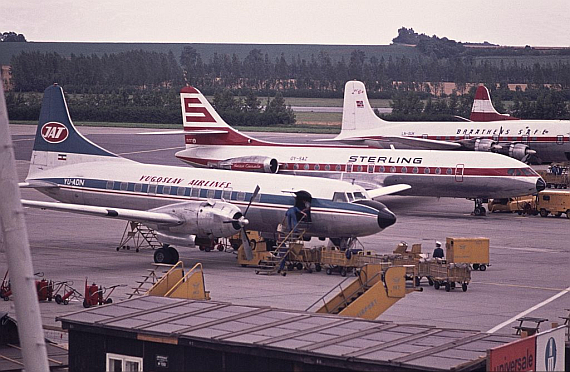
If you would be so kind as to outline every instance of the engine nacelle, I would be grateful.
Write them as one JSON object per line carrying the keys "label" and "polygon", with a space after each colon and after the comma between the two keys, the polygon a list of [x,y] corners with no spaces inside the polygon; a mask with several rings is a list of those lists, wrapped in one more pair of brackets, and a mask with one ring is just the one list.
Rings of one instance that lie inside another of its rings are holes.
{"label": "engine nacelle", "polygon": [[272,173],[277,173],[279,168],[279,164],[277,160],[273,158],[260,156],[247,156],[241,157],[233,158],[221,161],[216,165],[211,166],[213,167],[223,169],[255,172]]}
{"label": "engine nacelle", "polygon": [[239,208],[229,203],[218,201],[207,201],[203,202],[185,202],[157,208],[151,211],[171,214],[175,215],[185,222],[178,226],[163,226],[159,225],[155,227],[158,234],[164,237],[161,242],[168,242],[174,245],[174,241],[165,241],[170,237],[177,241],[176,245],[194,245],[194,240],[205,238],[212,239],[231,236],[238,232],[247,221],[243,219],[243,216]]}
{"label": "engine nacelle", "polygon": [[477,139],[474,144],[474,150],[476,151],[480,151],[489,152],[494,151],[500,148],[496,142],[490,139]]}
{"label": "engine nacelle", "polygon": [[509,156],[519,160],[523,160],[527,155],[530,155],[535,153],[535,151],[530,149],[529,146],[521,143],[513,143],[505,147],[503,147],[503,151],[501,151],[501,153]]}

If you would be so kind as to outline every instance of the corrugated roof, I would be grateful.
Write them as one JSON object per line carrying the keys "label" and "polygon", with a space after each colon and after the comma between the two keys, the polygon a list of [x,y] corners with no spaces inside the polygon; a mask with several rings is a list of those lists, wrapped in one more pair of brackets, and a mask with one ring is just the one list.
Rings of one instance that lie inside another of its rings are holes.
{"label": "corrugated roof", "polygon": [[90,327],[99,327],[146,335],[193,340],[271,349],[289,353],[356,361],[369,364],[397,364],[408,368],[444,370],[481,363],[486,356],[486,350],[515,340],[515,337],[486,334],[474,331],[438,328],[434,327],[367,320],[258,306],[247,306],[211,301],[198,301],[146,296],[57,317],[66,327],[68,323]]}

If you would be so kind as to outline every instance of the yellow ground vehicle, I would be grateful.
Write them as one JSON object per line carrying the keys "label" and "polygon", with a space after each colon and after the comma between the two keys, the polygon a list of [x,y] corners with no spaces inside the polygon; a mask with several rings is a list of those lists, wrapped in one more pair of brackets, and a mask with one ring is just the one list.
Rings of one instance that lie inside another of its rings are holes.
{"label": "yellow ground vehicle", "polygon": [[488,204],[488,208],[489,212],[516,212],[520,215],[524,213],[529,214],[537,214],[536,209],[536,197],[531,195],[513,198],[491,199]]}
{"label": "yellow ground vehicle", "polygon": [[552,164],[548,170],[538,171],[539,175],[543,178],[546,183],[547,188],[568,188],[570,184],[569,169],[568,164]]}
{"label": "yellow ground vehicle", "polygon": [[540,192],[537,198],[536,207],[542,217],[547,217],[550,213],[559,218],[564,212],[566,215],[566,217],[570,219],[570,191],[556,190],[545,190]]}

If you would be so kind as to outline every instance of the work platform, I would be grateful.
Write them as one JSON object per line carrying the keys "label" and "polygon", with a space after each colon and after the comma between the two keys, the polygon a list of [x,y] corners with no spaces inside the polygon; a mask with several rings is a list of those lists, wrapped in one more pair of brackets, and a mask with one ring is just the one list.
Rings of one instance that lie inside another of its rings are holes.
{"label": "work platform", "polygon": [[70,330],[69,356],[70,370],[81,370],[85,367],[101,370],[106,368],[105,361],[108,357],[139,362],[144,370],[170,370],[271,371],[275,370],[306,371],[344,370],[373,371],[413,370],[432,371],[454,370],[461,371],[485,370],[486,350],[517,340],[516,336],[490,334],[474,331],[366,320],[356,318],[256,306],[246,306],[214,301],[199,301],[160,297],[144,296],[129,300],[58,317],[64,328]]}

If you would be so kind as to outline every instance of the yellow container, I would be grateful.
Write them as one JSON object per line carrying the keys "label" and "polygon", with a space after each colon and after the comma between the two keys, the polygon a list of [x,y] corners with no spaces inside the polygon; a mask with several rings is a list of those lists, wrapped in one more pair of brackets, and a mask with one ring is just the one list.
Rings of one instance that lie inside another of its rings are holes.
{"label": "yellow container", "polygon": [[489,238],[462,238],[446,237],[446,259],[448,263],[461,263],[485,265],[489,264]]}

